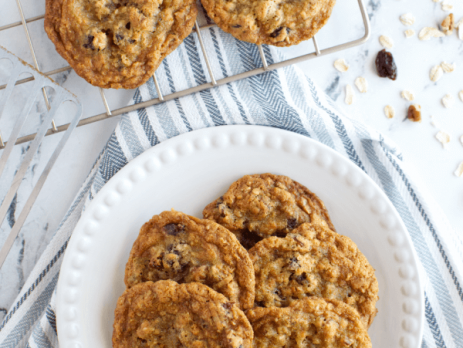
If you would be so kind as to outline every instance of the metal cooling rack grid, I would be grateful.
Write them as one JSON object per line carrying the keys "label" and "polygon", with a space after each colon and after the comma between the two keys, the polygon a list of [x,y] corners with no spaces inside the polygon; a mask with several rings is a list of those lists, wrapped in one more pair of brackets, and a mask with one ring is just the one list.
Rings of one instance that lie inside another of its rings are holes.
{"label": "metal cooling rack grid", "polygon": [[[357,0],[363,23],[366,32],[362,38],[320,50],[315,35],[312,39],[315,50],[314,52],[297,57],[271,64],[268,64],[261,46],[258,46],[259,51],[262,62],[262,67],[258,68],[239,74],[216,80],[203,41],[201,30],[217,26],[214,24],[199,26],[197,20],[193,29],[197,34],[203,56],[207,66],[211,81],[201,85],[174,93],[163,95],[161,91],[155,73],[153,76],[154,83],[158,94],[158,98],[132,105],[112,110],[110,108],[104,93],[104,89],[99,88],[101,96],[106,112],[85,118],[78,123],[78,127],[103,120],[142,108],[161,103],[197,92],[252,76],[315,58],[350,48],[361,44],[367,41],[370,35],[370,22],[364,5],[362,0]],[[26,19],[21,4],[20,0],[16,0],[19,12],[22,20],[0,27],[0,31],[23,25],[35,68],[40,71],[27,23],[33,22],[43,19],[44,15],[37,16]],[[46,132],[46,136],[68,130],[69,124],[64,124],[57,127],[53,119],[51,123],[51,128]],[[48,76],[71,70],[69,66],[45,72],[43,73]],[[36,134],[31,134],[17,139],[16,144],[27,142],[33,140]],[[15,84],[20,84],[32,81],[34,78],[27,78],[20,80]],[[48,97],[44,89],[43,94],[46,106],[49,109]],[[0,132],[0,149],[4,148],[6,143],[3,142]],[[4,89],[7,85],[1,85],[0,90]]]}

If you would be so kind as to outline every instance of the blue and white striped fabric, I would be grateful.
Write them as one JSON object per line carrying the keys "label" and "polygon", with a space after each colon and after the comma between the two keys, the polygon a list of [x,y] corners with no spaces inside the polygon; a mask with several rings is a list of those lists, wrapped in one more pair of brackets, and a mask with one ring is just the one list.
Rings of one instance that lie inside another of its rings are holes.
{"label": "blue and white striped fabric", "polygon": [[[403,159],[398,149],[377,132],[347,117],[332,102],[314,83],[295,67],[288,67],[232,83],[128,114],[123,117],[85,182],[50,244],[35,267],[14,304],[0,326],[0,348],[23,346],[30,347],[58,347],[54,295],[60,267],[71,234],[83,210],[108,180],[130,161],[152,146],[177,135],[206,127],[237,124],[252,124],[276,127],[302,134],[317,140],[344,155],[366,172],[385,192],[397,209],[407,227],[421,262],[423,277],[425,281],[426,317],[422,348],[438,347],[463,348],[463,297],[461,281],[463,243],[448,225],[440,210],[416,182],[416,177]],[[208,78],[207,69],[200,52],[198,38],[193,34],[188,37],[180,47],[165,60],[156,73],[163,93],[172,93],[204,83]],[[256,46],[236,40],[216,28],[202,31],[216,77],[219,79],[261,66],[261,60]],[[155,85],[151,81],[138,89],[134,97],[134,103],[157,97]],[[271,63],[280,60],[276,49],[264,47],[267,60]]]}

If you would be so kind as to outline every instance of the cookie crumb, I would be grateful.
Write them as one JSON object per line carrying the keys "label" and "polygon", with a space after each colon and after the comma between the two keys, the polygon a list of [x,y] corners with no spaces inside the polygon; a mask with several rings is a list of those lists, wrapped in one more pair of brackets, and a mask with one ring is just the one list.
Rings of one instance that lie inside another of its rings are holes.
{"label": "cookie crumb", "polygon": [[334,66],[338,71],[343,72],[347,72],[349,68],[349,66],[348,66],[343,58],[342,58],[340,59],[339,59],[334,62]]}
{"label": "cookie crumb", "polygon": [[391,49],[392,48],[394,44],[393,40],[389,37],[384,35],[381,35],[379,39],[380,44],[385,48]]}
{"label": "cookie crumb", "polygon": [[414,36],[415,35],[415,31],[412,29],[407,29],[409,30],[405,30],[404,33],[406,38],[409,38]]}
{"label": "cookie crumb", "polygon": [[461,177],[463,174],[463,162],[461,162],[458,166],[454,173],[456,175],[454,176]]}
{"label": "cookie crumb", "polygon": [[453,34],[454,24],[454,17],[453,13],[451,13],[445,18],[441,24],[442,31],[448,36]]}
{"label": "cookie crumb", "polygon": [[408,119],[414,122],[421,122],[421,106],[417,104],[413,104],[409,106],[407,116]]}
{"label": "cookie crumb", "polygon": [[394,108],[390,105],[388,105],[384,108],[384,112],[387,118],[390,119],[394,117],[395,116],[395,112]]}
{"label": "cookie crumb", "polygon": [[347,84],[346,87],[346,92],[345,103],[348,105],[352,105],[354,100],[354,93],[353,89],[351,85]]}
{"label": "cookie crumb", "polygon": [[424,27],[420,32],[418,36],[420,40],[425,41],[429,40],[432,38],[436,38],[445,36],[445,34],[437,29],[438,28],[430,27]]}
{"label": "cookie crumb", "polygon": [[439,131],[435,136],[438,141],[441,142],[442,145],[444,149],[447,149],[447,146],[451,139],[450,135],[444,131]]}
{"label": "cookie crumb", "polygon": [[413,101],[414,100],[414,96],[413,92],[406,90],[402,91],[401,94],[402,98],[403,98],[409,101]]}
{"label": "cookie crumb", "polygon": [[366,93],[368,89],[368,85],[367,80],[363,77],[358,77],[355,81],[355,85],[356,85],[360,93]]}
{"label": "cookie crumb", "polygon": [[453,96],[449,94],[446,94],[442,99],[442,104],[443,104],[445,108],[451,108],[453,105],[455,101]]}
{"label": "cookie crumb", "polygon": [[415,22],[415,17],[410,13],[405,13],[407,14],[403,14],[400,18],[400,21],[406,26],[410,26],[414,24]]}
{"label": "cookie crumb", "polygon": [[442,65],[437,65],[433,67],[430,72],[430,80],[434,82],[437,82],[443,75],[443,70],[441,66]]}

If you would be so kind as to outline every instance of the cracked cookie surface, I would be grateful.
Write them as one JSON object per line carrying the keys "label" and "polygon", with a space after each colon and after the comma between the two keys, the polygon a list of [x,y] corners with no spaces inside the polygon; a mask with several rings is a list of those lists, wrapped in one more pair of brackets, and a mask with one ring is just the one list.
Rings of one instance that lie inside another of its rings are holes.
{"label": "cracked cookie surface", "polygon": [[296,301],[286,308],[257,308],[247,311],[247,316],[254,330],[254,336],[253,348],[260,348],[269,347],[300,348],[312,347],[323,348],[372,348],[371,342],[367,332],[355,310],[341,302],[334,300],[328,300],[312,297]]}
{"label": "cracked cookie surface", "polygon": [[335,230],[328,213],[323,202],[312,192],[302,185],[286,176],[270,174],[257,174],[245,176],[233,183],[224,195],[207,206],[203,212],[203,217],[215,221],[234,233],[246,249],[250,248],[261,239],[273,236],[284,236],[303,223],[310,222],[316,222],[320,224],[324,224],[331,229]]}
{"label": "cracked cookie surface", "polygon": [[268,307],[284,307],[299,299],[311,296],[339,300],[357,310],[366,328],[370,326],[377,312],[375,305],[378,299],[378,284],[372,267],[353,241],[322,226],[306,223],[296,229],[284,238],[271,237],[263,240],[256,244],[249,252],[254,267],[256,279],[256,293],[255,302],[257,306]]}
{"label": "cracked cookie surface", "polygon": [[142,226],[138,237],[134,243],[126,266],[125,277],[125,284],[129,288],[141,282],[164,280],[168,279],[181,283],[199,282],[212,288],[223,295],[243,309],[252,308],[254,304],[255,285],[254,278],[254,270],[248,254],[238,241],[235,236],[223,227],[212,221],[199,219],[176,211],[167,211],[155,216]]}
{"label": "cracked cookie surface", "polygon": [[335,4],[335,0],[257,0],[250,1],[243,0],[200,0],[209,16],[221,29],[241,40],[256,44],[268,44],[278,46],[290,46],[311,38],[325,25],[329,18]]}
{"label": "cracked cookie surface", "polygon": [[148,282],[138,284],[124,292],[118,300],[115,315],[112,340],[114,348],[177,347],[204,347],[217,348],[221,347],[240,348],[252,348],[253,333],[252,328],[244,313],[233,303],[220,294],[206,286],[198,283],[178,284],[175,281],[168,281]]}
{"label": "cracked cookie surface", "polygon": [[69,63],[76,73],[93,85],[105,88],[136,88],[149,79],[165,57],[177,47],[191,32],[197,13],[196,1],[192,0],[46,0],[45,29],[49,37],[54,44],[58,53]]}

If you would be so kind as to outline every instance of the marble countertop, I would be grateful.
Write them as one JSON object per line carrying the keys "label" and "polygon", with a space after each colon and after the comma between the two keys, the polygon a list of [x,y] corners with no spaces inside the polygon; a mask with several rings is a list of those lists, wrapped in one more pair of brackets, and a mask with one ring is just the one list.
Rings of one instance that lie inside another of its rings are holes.
{"label": "marble countertop", "polygon": [[[463,42],[455,35],[423,41],[416,36],[424,26],[437,27],[450,12],[443,11],[441,5],[430,0],[367,0],[366,4],[372,27],[371,39],[363,45],[298,64],[300,68],[326,91],[351,117],[374,127],[399,145],[405,158],[415,170],[416,178],[437,202],[455,230],[463,233],[463,178],[458,178],[452,174],[463,159],[463,144],[458,140],[463,134],[463,102],[458,97],[458,92],[463,89]],[[115,117],[76,130],[50,175],[5,264],[0,271],[0,321],[12,303],[38,258],[48,243],[79,188],[120,118]],[[363,36],[363,29],[357,0],[339,0],[328,25],[316,36],[321,49]],[[0,227],[0,246],[5,240],[8,232],[37,177],[40,169],[59,140],[59,136],[47,137],[33,161],[33,167],[28,173],[6,220]],[[84,118],[104,111],[98,89],[89,85],[72,71],[53,76],[57,81],[77,95],[84,105]],[[28,24],[40,66],[43,72],[68,65],[54,50],[43,29],[43,19]],[[376,73],[374,63],[377,52],[382,49],[378,39],[383,34],[393,39],[394,44],[391,50],[398,65],[398,77],[396,81],[379,78]],[[20,26],[0,32],[0,44],[31,64],[32,59],[22,26]],[[400,96],[402,90],[410,90],[415,94],[415,102],[422,106],[423,121],[419,124],[404,120],[409,103]],[[21,20],[14,0],[4,0],[0,17],[0,26]],[[0,198],[4,195],[8,186],[8,176],[12,177],[27,145],[18,145],[12,155],[15,159],[7,168],[8,173],[0,183]],[[437,83],[429,80],[429,69],[443,61],[456,64],[456,71],[443,76]],[[105,91],[110,105],[113,109],[127,105],[134,91]],[[43,14],[45,0],[21,0],[27,18]],[[288,57],[295,57],[314,49],[309,41],[293,47],[281,49]],[[447,131],[453,137],[446,151],[434,137],[439,129]],[[353,84],[360,75],[368,81],[368,92],[361,95]],[[355,98],[353,105],[344,104],[346,84],[354,86]],[[344,58],[350,68],[345,74],[334,69],[333,63],[337,58]],[[412,13],[417,21],[410,27],[404,26],[398,18],[405,13]],[[456,21],[463,17],[463,2],[453,0],[453,11]],[[455,99],[455,104],[449,110],[443,107],[441,100],[449,92]],[[386,105],[392,105],[396,111],[395,119],[386,119],[383,110]],[[0,126],[3,135],[7,134],[11,124],[3,122]],[[404,31],[411,28],[417,33],[411,38],[405,38]],[[439,124],[439,128],[432,126],[430,117]],[[16,97],[19,105],[21,96],[19,87]],[[40,113],[40,105],[35,112]]]}

